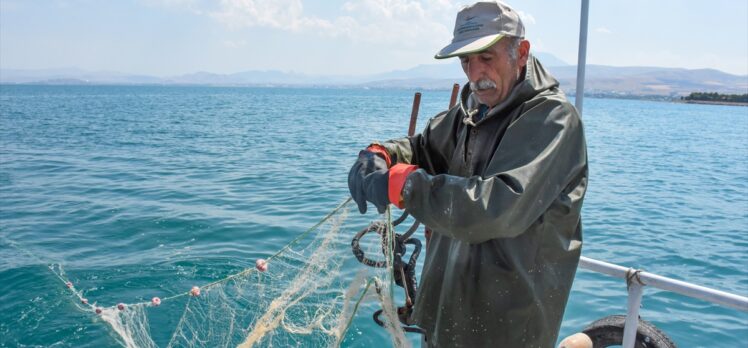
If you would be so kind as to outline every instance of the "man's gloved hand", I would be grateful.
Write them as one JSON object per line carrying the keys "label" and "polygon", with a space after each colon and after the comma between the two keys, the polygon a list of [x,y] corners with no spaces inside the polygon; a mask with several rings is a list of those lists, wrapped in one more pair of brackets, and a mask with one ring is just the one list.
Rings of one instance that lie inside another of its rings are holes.
{"label": "man's gloved hand", "polygon": [[391,203],[402,209],[403,205],[401,193],[408,175],[419,168],[415,165],[401,163],[393,165],[388,153],[382,145],[374,144],[359,153],[359,157],[350,170],[348,179],[349,189],[352,197],[357,204],[360,213],[364,214],[367,210],[367,201],[373,203],[380,214],[385,212],[387,205]]}
{"label": "man's gloved hand", "polygon": [[383,213],[389,203],[388,196],[388,163],[384,158],[367,149],[360,152],[357,160],[352,167],[349,173],[348,180],[349,189],[352,197],[356,203],[361,214],[364,214],[367,210],[367,201],[371,202],[376,206],[379,213]]}
{"label": "man's gloved hand", "polygon": [[379,214],[383,214],[390,202],[388,197],[389,177],[389,170],[383,169],[385,170],[378,170],[367,175],[364,179],[364,191],[366,195],[366,200],[372,203],[376,207]]}

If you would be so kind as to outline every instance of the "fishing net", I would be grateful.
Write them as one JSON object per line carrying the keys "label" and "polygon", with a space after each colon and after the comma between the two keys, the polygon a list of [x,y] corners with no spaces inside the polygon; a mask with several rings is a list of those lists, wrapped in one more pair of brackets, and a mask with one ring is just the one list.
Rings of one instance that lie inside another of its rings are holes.
{"label": "fishing net", "polygon": [[[265,260],[258,260],[257,267],[248,268],[211,282],[168,297],[137,303],[122,303],[112,306],[101,306],[70,282],[62,265],[53,264],[48,267],[68,289],[79,310],[89,312],[109,328],[116,340],[126,347],[281,347],[304,346],[325,347],[346,345],[346,335],[361,304],[375,302],[383,311],[381,319],[394,347],[406,347],[410,345],[400,325],[395,300],[393,269],[393,233],[383,233],[378,237],[368,237],[359,243],[368,256],[377,255],[386,266],[378,268],[360,266],[355,276],[342,276],[351,272],[341,272],[341,268],[352,260],[350,227],[345,226],[349,198],[317,223]],[[158,320],[158,310],[166,306],[184,305],[182,313],[175,327],[166,328]],[[170,338],[166,344],[156,344],[152,334],[154,330],[170,330]],[[388,210],[382,223],[392,231],[392,222]],[[10,245],[20,248],[15,242],[4,240]]]}

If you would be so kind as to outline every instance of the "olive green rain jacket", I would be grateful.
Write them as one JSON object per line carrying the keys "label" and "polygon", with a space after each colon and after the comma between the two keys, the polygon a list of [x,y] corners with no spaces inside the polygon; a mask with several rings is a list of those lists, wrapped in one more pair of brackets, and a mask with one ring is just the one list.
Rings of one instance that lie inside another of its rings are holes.
{"label": "olive green rain jacket", "polygon": [[581,251],[582,233],[580,213],[587,184],[587,156],[582,124],[577,112],[558,88],[558,82],[531,56],[524,72],[524,79],[515,86],[506,100],[492,109],[479,121],[468,112],[477,106],[467,86],[463,88],[459,105],[432,118],[421,134],[383,143],[394,162],[415,164],[422,168],[409,175],[403,188],[404,208],[433,231],[422,272],[412,321],[427,331],[427,345],[438,347],[554,347]]}

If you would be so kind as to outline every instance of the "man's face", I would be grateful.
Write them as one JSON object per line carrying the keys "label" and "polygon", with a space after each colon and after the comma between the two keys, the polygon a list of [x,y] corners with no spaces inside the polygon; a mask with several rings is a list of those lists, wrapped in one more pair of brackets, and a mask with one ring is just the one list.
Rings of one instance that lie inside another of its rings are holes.
{"label": "man's face", "polygon": [[529,49],[529,43],[523,40],[520,44],[517,60],[512,60],[507,49],[512,40],[503,39],[483,52],[468,55],[460,56],[462,67],[470,82],[474,95],[480,103],[493,107],[505,100],[518,78],[527,61],[527,53]]}

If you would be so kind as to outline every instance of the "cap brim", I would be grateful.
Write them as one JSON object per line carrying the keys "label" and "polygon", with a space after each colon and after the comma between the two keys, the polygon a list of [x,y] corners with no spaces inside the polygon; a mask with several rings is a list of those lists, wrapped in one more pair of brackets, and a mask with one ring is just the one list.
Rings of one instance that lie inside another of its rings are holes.
{"label": "cap brim", "polygon": [[486,36],[464,40],[452,43],[441,50],[435,55],[435,59],[443,59],[463,55],[481,52],[487,49],[497,42],[506,35],[502,34],[495,34]]}

